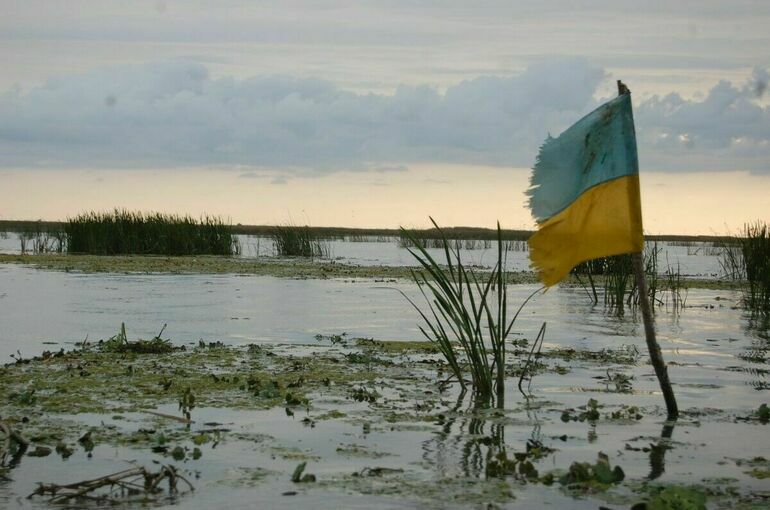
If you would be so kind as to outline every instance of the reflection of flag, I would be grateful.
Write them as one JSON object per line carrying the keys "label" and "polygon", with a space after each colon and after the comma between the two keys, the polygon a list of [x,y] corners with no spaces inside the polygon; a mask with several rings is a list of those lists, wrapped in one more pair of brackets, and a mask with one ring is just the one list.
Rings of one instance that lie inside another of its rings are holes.
{"label": "reflection of flag", "polygon": [[556,138],[549,137],[541,147],[531,179],[531,187],[527,192],[532,213],[538,222],[539,230],[529,239],[531,263],[547,286],[555,285],[575,266],[581,262],[600,257],[642,251],[643,241],[637,153],[630,94],[624,93],[590,113]]}

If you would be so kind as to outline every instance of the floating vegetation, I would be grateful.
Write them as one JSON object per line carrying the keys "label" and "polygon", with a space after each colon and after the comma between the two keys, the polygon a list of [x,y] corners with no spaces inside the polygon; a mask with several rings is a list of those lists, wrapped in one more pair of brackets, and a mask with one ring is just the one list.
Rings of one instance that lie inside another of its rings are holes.
{"label": "floating vegetation", "polygon": [[[496,395],[498,407],[503,405],[504,392],[506,340],[521,309],[537,291],[524,301],[515,315],[509,321],[507,314],[507,277],[501,231],[498,223],[498,262],[486,277],[486,281],[481,281],[474,271],[462,264],[459,247],[452,250],[449,242],[435,221],[431,218],[436,230],[441,236],[446,263],[446,267],[439,265],[428,252],[419,239],[404,229],[402,234],[415,245],[409,251],[419,263],[423,271],[413,271],[413,278],[419,286],[428,305],[429,312],[424,312],[413,302],[407,298],[424,320],[425,327],[419,327],[422,334],[437,345],[458,382],[465,389],[464,366],[470,370],[473,390],[481,397],[489,399]],[[459,359],[455,351],[456,342],[462,348],[463,358]]]}
{"label": "floating vegetation", "polygon": [[129,254],[184,255],[236,255],[240,249],[237,239],[232,232],[232,227],[217,217],[205,215],[198,221],[191,217],[159,213],[145,213],[116,209],[111,212],[86,212],[68,220],[64,227],[67,239],[67,249],[69,253],[105,255]]}
{"label": "floating vegetation", "polygon": [[603,490],[607,488],[611,485],[623,481],[625,477],[625,473],[621,467],[617,465],[611,468],[608,456],[600,451],[597,457],[597,461],[593,464],[586,462],[574,462],[570,467],[567,473],[560,477],[558,481],[569,489],[584,492],[587,490]]}
{"label": "floating vegetation", "polygon": [[742,289],[744,306],[753,312],[770,313],[770,232],[766,223],[758,222],[746,224],[741,237],[735,238],[724,248],[721,263],[725,275],[731,279],[743,282]]}
{"label": "floating vegetation", "polygon": [[146,354],[162,354],[169,353],[180,348],[176,348],[172,345],[171,340],[160,338],[166,327],[165,323],[159,334],[150,340],[143,340],[129,341],[126,334],[125,323],[121,323],[120,332],[107,340],[103,340],[98,343],[99,348],[104,352]]}
{"label": "floating vegetation", "polygon": [[285,226],[274,226],[271,235],[277,255],[319,258],[328,258],[330,250],[327,242],[322,239],[308,226],[304,226],[284,225]]}
{"label": "floating vegetation", "polygon": [[648,502],[639,504],[634,506],[634,510],[706,510],[706,504],[707,500],[706,495],[702,489],[695,487],[675,486],[653,488],[653,493]]}
{"label": "floating vegetation", "polygon": [[327,341],[331,343],[331,345],[339,345],[344,347],[348,345],[347,333],[344,332],[340,334],[323,335],[321,334],[315,334],[315,339],[320,342],[323,341]]}
{"label": "floating vegetation", "polygon": [[[0,477],[14,499],[33,490],[16,479],[34,472],[48,489],[65,486],[47,483],[63,468],[96,467],[89,454],[116,477],[131,458],[136,493],[118,484],[93,483],[101,478],[78,482],[79,490],[95,488],[81,499],[62,501],[70,507],[84,507],[91,496],[100,504],[168,503],[175,495],[166,491],[168,477],[159,485],[164,491],[144,492],[144,474],[133,470],[156,463],[147,472],[152,481],[170,461],[180,466],[176,474],[198,478],[205,498],[182,500],[187,507],[254,500],[255,491],[237,494],[228,488],[259,487],[263,505],[277,508],[284,496],[326,497],[332,491],[335,504],[346,506],[430,506],[435,503],[482,508],[518,501],[538,507],[571,508],[574,497],[590,507],[661,508],[659,501],[681,501],[689,487],[649,483],[664,472],[673,476],[689,462],[695,483],[713,469],[682,459],[709,447],[705,443],[726,433],[734,423],[703,408],[696,422],[680,424],[686,432],[696,423],[705,423],[697,437],[671,441],[671,432],[649,436],[649,426],[662,417],[655,405],[643,408],[619,403],[617,397],[602,402],[549,395],[506,410],[490,408],[484,400],[440,383],[447,366],[424,348],[429,344],[351,338],[344,345],[327,342],[308,345],[228,346],[216,341],[165,354],[107,353],[90,344],[59,355],[40,356],[0,367],[0,450],[5,440],[3,423],[32,442],[19,456],[20,446],[13,444],[0,469]],[[718,464],[734,481],[708,483],[709,489],[692,488],[716,508],[729,508],[736,497],[748,503],[747,508],[763,508],[765,493],[759,485],[770,476],[767,462],[755,456],[740,462],[725,457]],[[608,374],[606,364],[634,364],[630,347],[606,351],[558,351],[576,371],[590,369],[595,375]],[[767,407],[742,409],[741,432],[760,438],[764,429],[760,417]],[[348,353],[369,352],[390,363],[366,365],[348,362]],[[38,398],[23,408],[8,400],[9,395],[32,390]],[[196,423],[162,411],[175,412],[178,406],[194,409]],[[66,493],[61,488],[32,496],[42,502]],[[597,451],[614,451],[620,440],[617,460]],[[527,353],[534,342],[516,341]],[[192,490],[180,478],[178,492]],[[621,372],[614,367],[608,373],[614,381]],[[664,454],[674,448],[666,469]],[[569,423],[558,419],[566,408]],[[638,377],[648,369],[640,366],[634,373]],[[738,442],[735,455],[746,454]]]}
{"label": "floating vegetation", "polygon": [[551,358],[558,358],[567,361],[577,360],[582,361],[590,361],[605,364],[609,363],[627,365],[634,365],[638,363],[641,357],[638,347],[632,344],[619,346],[618,348],[605,348],[595,351],[584,349],[577,349],[570,347],[561,347],[553,348],[543,352],[543,356]]}

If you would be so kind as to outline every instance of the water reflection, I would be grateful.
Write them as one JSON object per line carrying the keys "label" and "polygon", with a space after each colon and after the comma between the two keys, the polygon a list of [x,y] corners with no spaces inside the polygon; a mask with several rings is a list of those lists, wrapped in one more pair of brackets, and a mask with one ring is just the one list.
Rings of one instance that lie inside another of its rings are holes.
{"label": "water reflection", "polygon": [[448,409],[439,422],[440,428],[423,446],[423,460],[435,468],[440,477],[453,477],[457,476],[475,479],[514,477],[520,479],[530,479],[538,477],[533,462],[548,454],[551,450],[542,446],[540,439],[540,423],[534,410],[527,410],[527,416],[533,425],[531,436],[520,450],[509,454],[506,442],[506,422],[509,420],[504,412],[489,405],[487,401],[481,400],[468,393],[461,393],[452,407]]}
{"label": "water reflection", "polygon": [[750,314],[746,316],[746,334],[750,341],[749,345],[746,346],[738,356],[740,358],[748,364],[738,367],[742,371],[750,376],[748,383],[757,390],[765,390],[770,389],[770,385],[767,380],[770,370],[764,367],[768,362],[770,347],[770,314]]}
{"label": "water reflection", "polygon": [[650,472],[648,476],[648,480],[654,480],[660,477],[665,472],[665,452],[669,449],[671,449],[670,442],[674,428],[674,423],[667,422],[663,427],[660,438],[657,442],[650,445],[649,459],[650,465]]}

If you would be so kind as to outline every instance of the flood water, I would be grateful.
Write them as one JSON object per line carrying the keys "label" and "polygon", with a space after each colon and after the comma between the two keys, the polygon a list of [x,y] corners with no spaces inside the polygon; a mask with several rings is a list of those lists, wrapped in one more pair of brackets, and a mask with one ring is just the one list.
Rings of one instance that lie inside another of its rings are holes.
{"label": "flood water", "polygon": [[[697,484],[730,478],[737,493],[766,491],[766,481],[748,477],[734,460],[770,456],[767,427],[738,420],[768,401],[768,323],[749,317],[738,307],[739,295],[734,291],[690,289],[683,309],[656,307],[657,334],[684,417],[671,431],[663,429],[662,399],[651,367],[647,364],[642,324],[633,310],[619,318],[593,303],[581,288],[554,288],[535,297],[522,313],[511,335],[533,339],[543,322],[547,323],[545,350],[561,347],[597,350],[637,346],[641,362],[632,366],[598,365],[574,360],[564,375],[548,373],[533,378],[532,392],[544,407],[526,411],[513,378],[508,378],[504,419],[469,413],[472,402],[451,388],[445,398],[447,421],[433,424],[391,424],[378,421],[378,406],[312,395],[312,409],[289,417],[283,408],[253,411],[195,408],[196,423],[220,422],[239,434],[269,434],[271,441],[229,439],[214,447],[204,446],[202,461],[185,461],[185,466],[197,474],[195,495],[181,497],[184,508],[206,509],[226,505],[231,508],[309,508],[463,508],[462,491],[481,490],[475,485],[454,485],[446,480],[484,480],[484,464],[478,438],[497,437],[512,451],[521,451],[528,440],[536,440],[556,449],[537,469],[565,467],[574,461],[593,461],[600,450],[622,465],[628,479]],[[298,280],[236,275],[180,275],[86,274],[44,271],[18,265],[0,265],[0,361],[11,362],[12,353],[28,358],[45,350],[69,349],[87,336],[90,341],[111,337],[124,322],[130,339],[153,337],[166,325],[163,336],[178,344],[219,341],[233,345],[279,345],[280,352],[303,355],[330,348],[314,336],[338,334],[382,340],[421,340],[418,315],[396,288],[421,303],[419,288],[408,282],[383,283],[372,280]],[[39,481],[87,479],[125,468],[128,462],[148,463],[159,458],[146,450],[107,445],[95,448],[92,458],[25,458],[13,471],[13,483],[0,483],[0,506],[46,508],[45,504],[24,498]],[[554,488],[534,484],[515,488],[515,498],[498,506],[514,508],[597,508],[596,500],[571,497]],[[633,404],[645,414],[639,422],[587,424],[559,420],[561,408],[577,408],[593,397],[609,410]],[[332,243],[334,255],[352,263],[400,264],[406,252],[394,243]],[[339,485],[339,476],[375,467],[398,469],[416,491],[438,491],[427,501],[401,496],[382,479],[362,487],[352,478]],[[87,425],[123,427],[130,431],[149,426],[147,415],[126,412],[124,416],[84,415],[65,417]],[[310,455],[309,469],[320,483],[299,489],[287,479],[298,461],[275,454],[274,444]],[[689,252],[683,247],[670,247],[691,274],[716,274],[715,257]],[[533,285],[513,285],[508,292],[512,310],[538,288]],[[310,428],[301,419],[331,410],[345,410],[346,419],[321,421]],[[671,435],[671,449],[661,458],[642,450],[661,440],[661,435]],[[632,382],[631,391],[614,392],[609,373],[623,372]],[[399,386],[381,389],[384,395],[410,392],[410,381],[401,381]],[[482,262],[492,254],[468,249],[468,256]],[[360,447],[378,455],[345,455]],[[430,379],[435,374],[427,368],[414,373]],[[176,405],[158,410],[173,413]]]}
{"label": "flood water", "polygon": [[[328,249],[330,259],[349,264],[364,266],[406,266],[417,267],[417,262],[407,249],[399,245],[398,238],[366,238],[362,241],[330,240],[323,243]],[[694,242],[683,245],[679,243],[658,242],[648,243],[648,247],[654,246],[659,250],[658,259],[658,269],[661,274],[665,273],[669,268],[685,277],[716,278],[724,273],[720,265],[720,250],[709,243]],[[257,236],[237,235],[241,249],[240,258],[276,257],[275,245],[270,238]],[[497,241],[492,241],[489,248],[483,248],[483,244],[477,240],[475,249],[469,249],[461,242],[460,255],[464,263],[489,268],[497,262]],[[529,255],[525,241],[507,243],[506,269],[520,271],[529,270]],[[20,244],[17,233],[4,233],[0,232],[0,253],[15,254],[20,253]],[[427,251],[438,260],[444,260],[444,253],[442,249],[431,248]]]}
{"label": "flood water", "polygon": [[[0,359],[10,362],[10,355],[20,352],[23,358],[70,346],[87,338],[92,341],[109,338],[125,323],[130,338],[152,338],[166,325],[164,336],[179,344],[218,341],[231,345],[270,343],[313,344],[316,336],[346,333],[350,336],[382,340],[421,340],[419,316],[398,290],[420,303],[422,298],[415,284],[407,282],[382,283],[371,280],[301,280],[235,275],[178,275],[86,274],[44,271],[10,264],[0,266]],[[668,361],[689,367],[687,372],[694,379],[686,384],[712,383],[717,387],[697,398],[727,398],[737,404],[743,396],[729,388],[767,387],[763,372],[750,377],[750,370],[723,372],[728,367],[745,365],[739,357],[752,348],[766,349],[766,332],[737,308],[739,297],[735,291],[691,289],[686,296],[686,308],[678,311],[662,306],[657,308],[656,325],[659,342]],[[521,314],[513,333],[533,338],[543,322],[547,322],[547,344],[555,346],[569,346],[594,350],[634,344],[643,350],[643,330],[638,316],[630,312],[621,318],[607,312],[602,305],[594,305],[583,289],[557,287],[535,297]],[[539,286],[514,284],[509,291],[511,314]],[[753,403],[751,392],[742,392]]]}

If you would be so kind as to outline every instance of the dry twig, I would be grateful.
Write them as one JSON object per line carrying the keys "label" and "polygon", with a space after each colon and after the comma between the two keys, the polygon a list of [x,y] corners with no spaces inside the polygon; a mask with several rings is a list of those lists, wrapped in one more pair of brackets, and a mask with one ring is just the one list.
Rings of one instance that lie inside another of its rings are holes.
{"label": "dry twig", "polygon": [[[168,492],[170,496],[178,493],[177,485],[180,479],[186,484],[190,491],[194,490],[193,485],[172,466],[164,465],[156,474],[142,467],[138,467],[129,469],[94,479],[63,485],[52,483],[40,483],[37,489],[27,497],[50,495],[49,502],[54,503],[61,503],[85,499],[104,500],[118,496],[153,495],[162,491],[158,486],[164,480],[168,480]],[[107,492],[96,492],[103,488],[107,488]]]}
{"label": "dry twig", "polygon": [[21,451],[26,450],[30,443],[22,434],[10,428],[8,424],[0,420],[0,431],[2,431],[5,437],[2,444],[0,446],[0,465],[5,465],[6,456],[11,452],[12,443],[16,443]]}

